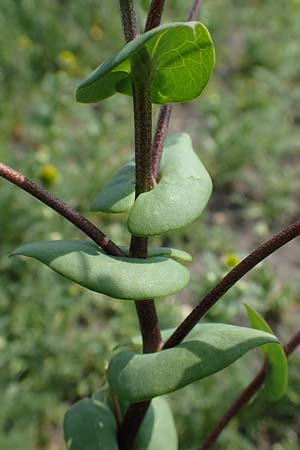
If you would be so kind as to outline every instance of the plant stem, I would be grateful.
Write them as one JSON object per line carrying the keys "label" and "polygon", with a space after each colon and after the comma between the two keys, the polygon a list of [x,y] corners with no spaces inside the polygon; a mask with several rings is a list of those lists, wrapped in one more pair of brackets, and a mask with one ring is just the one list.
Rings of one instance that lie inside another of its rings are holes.
{"label": "plant stem", "polygon": [[[153,142],[152,153],[152,176],[155,181],[158,181],[160,165],[165,141],[167,133],[171,115],[173,106],[171,104],[165,105],[160,108],[156,129]],[[188,21],[196,20],[200,12],[202,4],[202,0],[195,0],[188,16]],[[155,3],[155,0],[151,3]],[[160,1],[159,3],[165,3]]]}
{"label": "plant stem", "polygon": [[145,28],[145,32],[150,30],[160,25],[162,15],[165,4],[165,0],[152,0],[149,10],[148,14]]}
{"label": "plant stem", "polygon": [[19,172],[4,164],[5,163],[0,163],[0,176],[1,176],[30,194],[51,208],[72,223],[101,247],[109,254],[116,256],[126,256],[124,252],[102,232],[98,228],[72,208],[39,185],[29,179]]}
{"label": "plant stem", "polygon": [[168,129],[169,124],[172,110],[172,105],[165,105],[160,108],[157,123],[157,125],[153,141],[152,152],[152,175],[154,180],[158,181],[160,165],[164,146]]}
{"label": "plant stem", "polygon": [[[151,88],[151,79],[148,78],[147,67],[141,68],[137,68],[133,71],[139,72],[136,76],[137,81],[133,86],[134,121],[135,125],[135,155],[136,177],[136,198],[142,193],[149,191],[153,188],[152,169],[152,111]],[[147,56],[145,59],[145,66],[147,66]]]}
{"label": "plant stem", "polygon": [[244,259],[225,276],[202,300],[178,327],[166,342],[163,347],[164,349],[178,345],[187,335],[198,322],[217,301],[238,281],[257,265],[270,255],[286,244],[300,235],[300,220],[299,220],[278,233],[260,246]]}
{"label": "plant stem", "polygon": [[134,5],[133,0],[119,0],[120,12],[121,19],[123,31],[126,42],[128,42],[136,38],[140,34],[139,27]]}
{"label": "plant stem", "polygon": [[[250,400],[260,388],[263,384],[265,380],[267,373],[268,366],[266,361],[256,376],[252,381],[245,389],[238,398],[227,411],[215,426],[211,432],[207,437],[202,445],[198,450],[209,450],[214,444],[222,432],[228,424]],[[287,358],[293,352],[300,343],[300,331],[286,344],[284,348]]]}
{"label": "plant stem", "polygon": [[202,6],[203,0],[195,0],[193,5],[188,16],[188,21],[195,21],[197,18],[200,12],[200,10]]}
{"label": "plant stem", "polygon": [[[143,61],[133,61],[133,96],[135,137],[136,197],[145,192],[153,189],[152,167],[152,118],[151,69],[148,65],[148,56],[143,54]],[[161,343],[161,338],[159,324],[155,304],[153,300],[141,301],[135,303],[138,318],[143,341],[143,353],[157,351]],[[132,450],[139,430],[150,404],[150,401],[129,405],[122,422],[118,435],[119,446],[121,450]],[[136,26],[137,22],[132,1],[124,1],[120,0],[120,9],[124,34],[127,41],[135,38],[139,32]],[[148,243],[148,239],[142,237],[132,236],[130,248],[130,256],[141,258],[147,258]]]}
{"label": "plant stem", "polygon": [[293,353],[296,348],[300,345],[300,331],[295,335],[294,335],[290,341],[285,345],[284,349],[287,357],[289,357],[291,353]]}

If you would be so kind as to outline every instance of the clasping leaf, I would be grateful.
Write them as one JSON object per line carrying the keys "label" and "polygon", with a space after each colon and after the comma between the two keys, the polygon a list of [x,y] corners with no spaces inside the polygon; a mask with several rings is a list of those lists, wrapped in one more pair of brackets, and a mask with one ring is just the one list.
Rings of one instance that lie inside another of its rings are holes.
{"label": "clasping leaf", "polygon": [[173,348],[154,353],[144,354],[137,354],[131,351],[121,351],[114,356],[110,362],[108,372],[108,380],[113,391],[121,398],[131,402],[138,402],[177,390],[197,380],[204,378],[221,370],[230,365],[250,350],[267,343],[278,343],[277,338],[271,334],[258,330],[236,326],[221,324],[200,324],[183,343]]}
{"label": "clasping leaf", "polygon": [[189,272],[184,266],[172,259],[163,257],[153,257],[144,260],[135,258],[117,257],[108,255],[92,241],[52,241],[38,242],[26,245],[16,250],[12,255],[22,255],[31,257],[38,260],[65,277],[89,289],[118,299],[133,300],[157,299],[174,293],[182,289],[189,282]]}
{"label": "clasping leaf", "polygon": [[[97,394],[90,399],[84,399],[75,404],[71,408],[66,414],[64,420],[64,434],[68,450],[118,450],[117,437],[117,427],[108,390],[103,393]],[[138,434],[135,450],[178,450],[178,445],[177,434],[171,410],[167,402],[164,398],[157,398],[151,404]],[[128,405],[122,402],[124,411]]]}
{"label": "clasping leaf", "polygon": [[139,236],[151,236],[160,234],[183,227],[191,222],[200,216],[207,203],[212,191],[212,182],[208,173],[196,154],[193,149],[191,139],[188,134],[183,133],[170,136],[167,140],[162,157],[161,166],[161,172],[158,184],[150,191],[139,195],[135,202],[133,207],[130,212],[128,220],[128,227],[130,232]]}
{"label": "clasping leaf", "polygon": [[206,85],[214,68],[215,59],[213,43],[207,29],[200,22],[179,22],[175,23],[162,25],[147,32],[130,42],[117,54],[106,61],[95,70],[82,82],[77,91],[77,101],[84,103],[94,103],[111,96],[117,91],[132,96],[132,84],[135,74],[145,70],[144,63],[147,54],[147,75],[152,79],[152,103],[163,104],[189,101],[199,96]]}

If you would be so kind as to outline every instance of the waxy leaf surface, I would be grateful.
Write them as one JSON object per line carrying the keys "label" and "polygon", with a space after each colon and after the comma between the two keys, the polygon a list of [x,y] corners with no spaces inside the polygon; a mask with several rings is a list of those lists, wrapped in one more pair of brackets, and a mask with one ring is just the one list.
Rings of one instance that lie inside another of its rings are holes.
{"label": "waxy leaf surface", "polygon": [[151,236],[160,234],[183,227],[200,216],[207,203],[212,191],[212,183],[208,173],[199,159],[193,150],[191,140],[188,134],[182,132],[181,134],[173,135],[167,139],[162,158],[161,165],[161,173],[159,182],[151,191],[140,194],[136,200],[133,207],[130,212],[128,220],[128,227],[130,232],[139,236]]}
{"label": "waxy leaf surface", "polygon": [[85,103],[92,103],[100,101],[118,92],[132,96],[132,82],[137,78],[151,77],[152,89],[152,103],[163,104],[189,101],[199,96],[206,85],[214,68],[215,59],[213,43],[207,29],[200,22],[179,22],[175,23],[162,25],[147,32],[130,42],[117,54],[106,61],[95,70],[82,82],[77,91],[77,101]]}
{"label": "waxy leaf surface", "polygon": [[138,435],[137,440],[136,450],[156,450],[160,449],[169,450],[178,450],[178,440],[177,433],[172,413],[168,403],[164,398],[158,397],[151,402],[151,405],[145,418]]}
{"label": "waxy leaf surface", "polygon": [[206,377],[223,369],[231,364],[250,350],[267,343],[276,343],[277,339],[273,335],[259,330],[223,324],[202,324],[192,336],[178,346],[155,353],[143,354],[137,354],[131,351],[121,351],[114,356],[109,364],[108,375],[108,381],[113,391],[121,398],[131,402],[137,402],[145,400],[177,390],[195,381]]}
{"label": "waxy leaf surface", "polygon": [[103,188],[92,203],[91,208],[92,211],[98,211],[108,213],[121,213],[129,211],[132,207],[135,199],[135,162],[131,158],[120,170]]}
{"label": "waxy leaf surface", "polygon": [[[192,262],[192,257],[189,253],[182,250],[176,249],[169,247],[156,247],[151,248],[148,248],[148,252],[147,257],[165,257],[170,258],[176,260],[180,262]],[[126,255],[129,255],[129,247],[120,245],[121,246],[119,246]]]}
{"label": "waxy leaf surface", "polygon": [[[269,401],[278,401],[286,392],[288,384],[288,364],[285,352],[281,345],[266,345],[261,347],[262,352],[264,353],[270,364],[266,378],[264,388],[264,392]],[[271,333],[274,333],[268,324],[253,308],[248,305],[245,305],[250,322],[253,328]]]}
{"label": "waxy leaf surface", "polygon": [[[66,414],[64,420],[64,429],[65,439],[68,450],[117,450],[117,427],[109,392],[107,391],[94,394],[92,399],[84,399],[75,404],[71,408]],[[178,446],[178,441],[177,434],[171,410],[167,402],[164,398],[156,398],[151,404],[138,434],[136,444],[136,450],[155,450],[159,449],[170,450],[177,450]],[[124,413],[128,405],[126,402],[120,402]]]}
{"label": "waxy leaf surface", "polygon": [[189,282],[189,272],[185,267],[172,259],[160,257],[148,258],[144,260],[132,258],[109,256],[94,243],[89,241],[81,241],[52,241],[38,242],[26,245],[16,250],[12,255],[22,255],[32,257],[40,261],[67,278],[91,290],[116,298],[128,300],[142,300],[163,297],[174,293],[182,289]]}
{"label": "waxy leaf surface", "polygon": [[74,405],[66,414],[64,420],[64,435],[68,450],[118,450],[117,435],[117,427],[114,415],[110,409],[105,405],[90,399],[83,399]]}

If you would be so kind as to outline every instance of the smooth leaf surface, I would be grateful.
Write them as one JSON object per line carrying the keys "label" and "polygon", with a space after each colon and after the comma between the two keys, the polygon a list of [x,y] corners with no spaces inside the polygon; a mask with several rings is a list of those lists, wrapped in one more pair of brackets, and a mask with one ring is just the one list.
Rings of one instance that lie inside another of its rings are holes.
{"label": "smooth leaf surface", "polygon": [[207,29],[200,22],[179,22],[175,23],[162,25],[147,32],[130,42],[117,54],[106,61],[90,74],[80,85],[77,91],[77,101],[85,103],[93,103],[104,99],[118,92],[132,96],[132,81],[136,79],[136,74],[140,77],[151,76],[152,88],[152,102],[160,104],[189,101],[199,96],[206,85],[214,68],[215,59],[213,43]]}
{"label": "smooth leaf surface", "polygon": [[223,369],[231,364],[250,350],[264,344],[277,341],[276,337],[268,333],[259,330],[223,324],[202,324],[193,335],[181,344],[173,348],[154,353],[144,354],[137,354],[131,351],[121,351],[114,356],[110,362],[108,372],[108,380],[113,391],[121,398],[131,402],[137,402],[145,400],[177,390],[195,381],[206,377]]}
{"label": "smooth leaf surface", "polygon": [[137,443],[136,450],[156,450],[160,449],[167,450],[178,450],[178,439],[173,417],[171,410],[167,401],[163,397],[158,397],[151,402],[151,405],[139,432],[137,439]]}
{"label": "smooth leaf surface", "polygon": [[[156,247],[152,248],[148,248],[148,253],[147,258],[154,257],[165,257],[170,258],[176,260],[180,262],[192,262],[192,257],[189,253],[182,250],[176,249],[169,247]],[[121,246],[123,245],[119,246],[123,251],[124,253],[128,255],[129,253],[129,247],[127,246]]]}
{"label": "smooth leaf surface", "polygon": [[32,257],[38,260],[65,277],[89,289],[115,298],[129,300],[142,300],[163,297],[174,293],[182,289],[189,282],[189,272],[185,267],[172,259],[160,257],[149,258],[145,260],[130,258],[125,258],[109,256],[94,243],[89,241],[81,241],[52,241],[38,242],[26,245],[16,250],[13,255],[22,255]]}
{"label": "smooth leaf surface", "polygon": [[212,183],[209,175],[205,168],[193,150],[191,139],[187,133],[182,133],[171,136],[167,139],[162,158],[160,179],[157,185],[151,191],[141,194],[136,200],[133,207],[130,212],[128,220],[128,228],[131,233],[140,236],[151,236],[160,234],[183,227],[200,216],[207,203],[212,191]]}
{"label": "smooth leaf surface", "polygon": [[[277,401],[285,394],[288,384],[288,362],[283,347],[280,345],[266,345],[261,347],[262,352],[265,354],[270,364],[264,387],[264,392],[269,401]],[[248,305],[245,305],[250,322],[253,328],[271,333],[274,333],[268,324],[253,308]]]}
{"label": "smooth leaf surface", "polygon": [[111,410],[105,405],[90,399],[83,399],[74,405],[66,414],[64,418],[64,435],[68,450],[118,450],[117,437],[117,428],[115,418]]}
{"label": "smooth leaf surface", "polygon": [[[110,396],[108,389],[104,389],[93,395],[91,399],[86,399],[82,400],[76,404],[67,412],[64,422],[65,441],[69,443],[68,450],[113,450],[118,448],[116,442],[116,434],[117,428]],[[178,446],[178,439],[173,417],[171,410],[165,398],[159,397],[152,401],[137,437],[135,450],[156,450],[160,449],[169,450],[177,450]],[[120,402],[123,414],[128,406],[128,402]]]}
{"label": "smooth leaf surface", "polygon": [[135,199],[135,162],[131,158],[120,170],[103,188],[92,203],[91,208],[92,211],[98,211],[108,213],[121,213],[129,211],[132,207]]}

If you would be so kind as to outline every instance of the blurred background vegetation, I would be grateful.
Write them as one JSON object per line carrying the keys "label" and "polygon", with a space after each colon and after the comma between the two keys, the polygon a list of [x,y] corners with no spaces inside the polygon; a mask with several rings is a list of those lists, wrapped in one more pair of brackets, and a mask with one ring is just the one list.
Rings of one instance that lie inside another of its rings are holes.
{"label": "blurred background vegetation", "polygon": [[[187,289],[174,297],[157,302],[162,327],[174,326],[188,313],[206,291],[244,255],[273,232],[299,218],[300,183],[299,173],[300,117],[300,1],[248,0],[206,0],[200,18],[212,33],[217,53],[217,66],[213,77],[201,98],[191,104],[175,106],[171,130],[191,132],[195,148],[211,174],[214,182],[214,192],[207,211],[201,219],[182,230],[151,241],[185,248],[193,253],[192,280]],[[117,11],[117,1],[84,0],[2,0],[0,12],[0,97],[0,159],[38,181],[94,221],[118,243],[127,243],[126,217],[113,217],[89,213],[89,205],[101,187],[133,150],[131,99],[119,95],[93,106],[75,104],[74,93],[80,80],[107,57],[124,45]],[[117,342],[137,333],[138,328],[133,305],[129,302],[119,302],[85,290],[67,281],[31,260],[10,259],[8,255],[21,244],[41,239],[80,238],[82,234],[51,211],[2,179],[0,188],[0,450],[60,450],[64,448],[61,429],[63,414],[71,403],[101,387],[105,380],[104,366],[111,350]],[[237,285],[210,313],[208,319],[247,324],[242,302],[248,302],[264,314],[285,343],[299,324],[299,242],[295,241]],[[276,405],[268,404],[259,396],[224,432],[216,449],[221,450],[299,450],[300,410],[299,370],[300,356],[298,351],[292,356],[290,364],[290,387],[285,397]],[[180,450],[196,450],[203,438],[222,413],[253,376],[260,363],[260,355],[253,353],[221,373],[188,387],[170,396],[180,435]],[[174,0],[167,3],[164,21],[182,20],[187,14],[190,1]],[[137,0],[140,17],[143,22],[148,1]]]}

